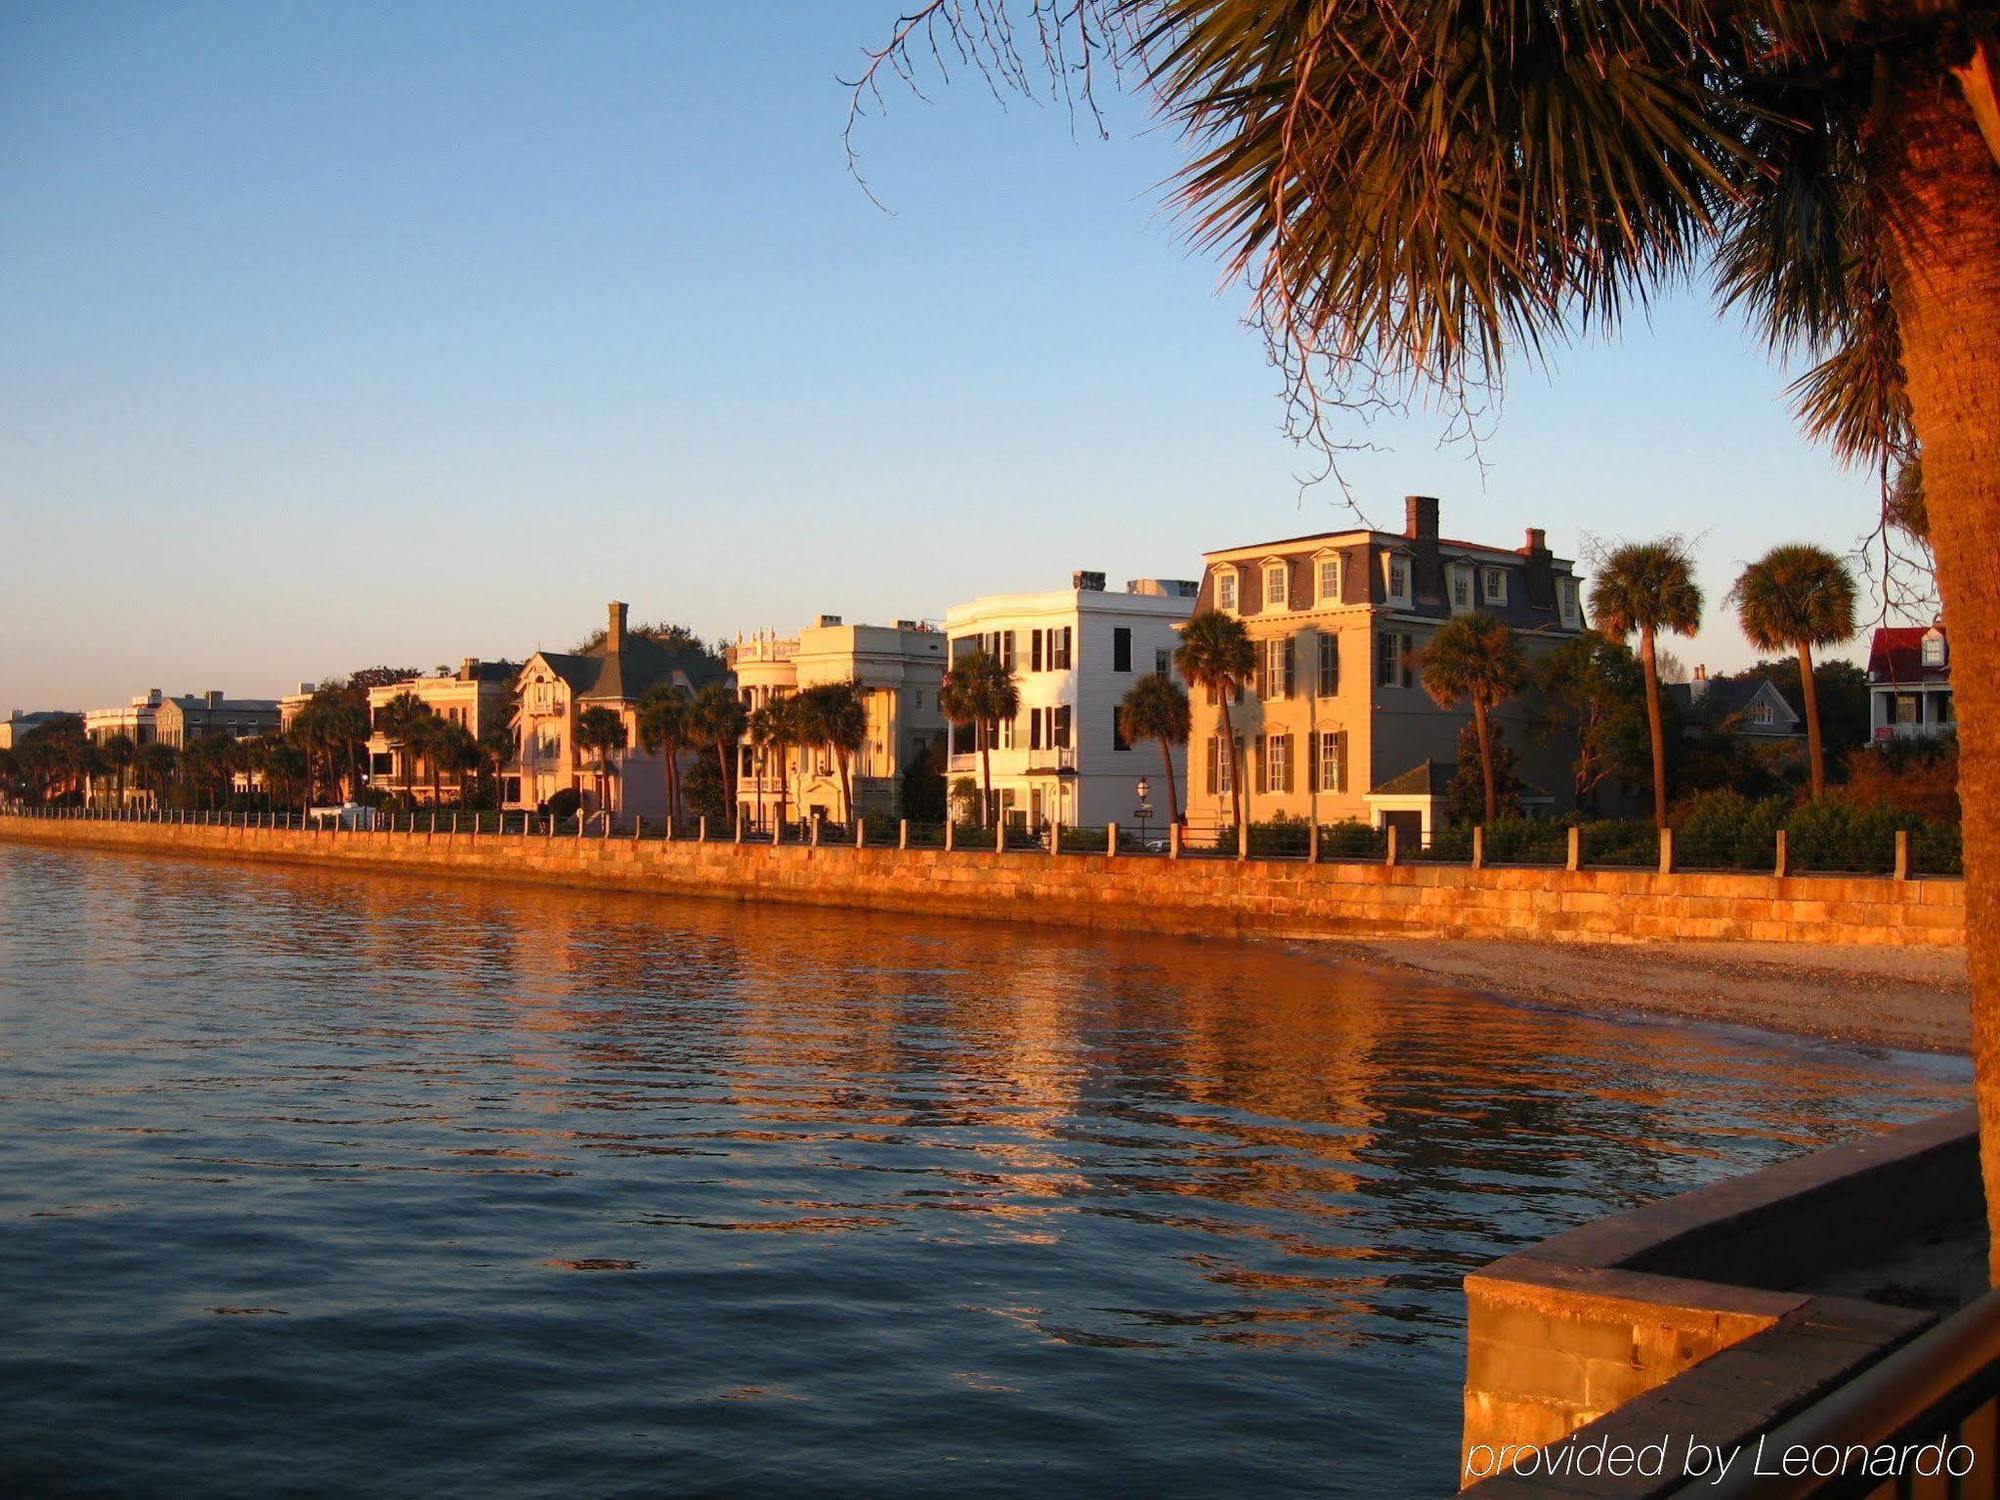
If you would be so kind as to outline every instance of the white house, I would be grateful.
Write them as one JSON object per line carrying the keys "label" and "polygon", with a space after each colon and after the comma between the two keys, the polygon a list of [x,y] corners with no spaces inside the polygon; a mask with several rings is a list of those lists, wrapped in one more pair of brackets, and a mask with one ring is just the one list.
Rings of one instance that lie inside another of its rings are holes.
{"label": "white house", "polygon": [[[1107,591],[1103,573],[1077,572],[1068,590],[986,597],[952,607],[945,617],[953,661],[982,648],[1013,669],[1020,692],[1020,715],[1000,725],[991,751],[992,781],[1003,818],[1014,826],[1036,830],[1058,820],[1068,826],[1135,825],[1141,822],[1138,782],[1148,781],[1146,806],[1155,827],[1164,828],[1170,816],[1160,748],[1152,742],[1128,745],[1117,730],[1118,707],[1135,682],[1149,672],[1177,678],[1171,660],[1179,642],[1177,627],[1192,614],[1198,584],[1188,580],[1132,580],[1122,592]],[[953,726],[950,762],[951,780],[981,777],[981,762],[972,728]],[[1183,810],[1187,793],[1185,748],[1172,750],[1174,784]]]}

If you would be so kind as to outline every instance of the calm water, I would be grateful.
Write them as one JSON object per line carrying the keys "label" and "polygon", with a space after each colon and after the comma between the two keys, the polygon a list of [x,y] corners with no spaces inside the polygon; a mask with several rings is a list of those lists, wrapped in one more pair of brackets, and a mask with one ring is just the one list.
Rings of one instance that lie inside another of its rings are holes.
{"label": "calm water", "polygon": [[1465,1270],[1561,1226],[1960,1100],[1963,1067],[1674,1029],[1612,1025],[1381,980],[1294,950],[269,870],[0,847],[0,1493],[103,1496],[857,1494],[1447,1494],[1454,1486]]}

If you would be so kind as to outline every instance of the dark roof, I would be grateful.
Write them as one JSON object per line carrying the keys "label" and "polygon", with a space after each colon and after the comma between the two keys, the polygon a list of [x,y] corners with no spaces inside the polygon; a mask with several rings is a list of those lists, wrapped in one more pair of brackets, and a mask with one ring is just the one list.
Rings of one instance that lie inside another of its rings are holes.
{"label": "dark roof", "polygon": [[482,682],[511,682],[521,672],[521,664],[509,661],[486,661],[482,659],[478,664],[476,670],[476,678]]}
{"label": "dark roof", "polygon": [[1945,665],[1927,668],[1922,661],[1922,641],[1934,629],[1944,634],[1942,626],[1914,627],[1881,627],[1875,631],[1871,645],[1867,674],[1872,683],[1903,683],[1942,682],[1950,679],[1948,635]]}
{"label": "dark roof", "polygon": [[281,708],[278,700],[221,699],[212,709],[202,695],[182,694],[163,700],[163,704],[171,704],[187,712],[234,712],[277,713]]}
{"label": "dark roof", "polygon": [[684,648],[668,648],[644,635],[628,634],[622,653],[610,653],[607,641],[582,654],[542,652],[540,657],[567,683],[579,699],[635,701],[661,682],[671,682],[677,672],[696,688],[726,676],[726,669],[705,652]]}
{"label": "dark roof", "polygon": [[[1739,721],[1732,727],[1739,733],[1768,736],[1780,736],[1797,733],[1801,717],[1778,687],[1767,678],[1705,678],[1702,692],[1696,697],[1693,683],[1665,683],[1665,691],[1688,719],[1713,728],[1735,717]],[[1782,718],[1765,727],[1740,718],[1767,689]]]}
{"label": "dark roof", "polygon": [[1426,760],[1374,787],[1368,795],[1409,795],[1443,797],[1456,773],[1455,763],[1432,760]]}

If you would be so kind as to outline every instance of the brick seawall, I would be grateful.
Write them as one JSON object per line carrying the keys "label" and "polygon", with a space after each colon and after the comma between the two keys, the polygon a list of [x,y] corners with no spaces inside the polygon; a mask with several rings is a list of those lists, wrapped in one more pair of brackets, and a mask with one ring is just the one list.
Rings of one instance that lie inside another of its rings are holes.
{"label": "brick seawall", "polygon": [[936,914],[1169,933],[1295,937],[1423,936],[1556,938],[1601,941],[1679,939],[1950,947],[1964,943],[1963,885],[1955,879],[1677,872],[1529,867],[1198,859],[869,847],[769,845],[484,833],[315,831],[0,816],[0,839],[62,846],[570,886]]}

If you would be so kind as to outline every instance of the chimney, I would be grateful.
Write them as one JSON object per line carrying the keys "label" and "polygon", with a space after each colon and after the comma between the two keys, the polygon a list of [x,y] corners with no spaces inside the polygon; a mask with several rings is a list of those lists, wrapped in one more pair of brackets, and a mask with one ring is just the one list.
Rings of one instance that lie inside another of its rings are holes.
{"label": "chimney", "polygon": [[841,615],[823,613],[817,616],[817,627],[822,628],[840,627],[844,623]]}
{"label": "chimney", "polygon": [[1436,540],[1439,536],[1439,500],[1435,497],[1416,495],[1406,496],[1406,536],[1413,539],[1425,539]]}
{"label": "chimney", "polygon": [[145,701],[145,706],[157,706],[162,702],[163,696],[161,689],[155,687],[148,690]]}
{"label": "chimney", "polygon": [[1526,528],[1526,543],[1522,551],[1531,555],[1546,552],[1547,548],[1545,528]]}
{"label": "chimney", "polygon": [[481,661],[475,657],[467,657],[462,659],[459,674],[460,680],[470,682],[477,678]]}
{"label": "chimney", "polygon": [[1689,683],[1689,700],[1691,704],[1700,700],[1704,694],[1708,685],[1708,678],[1704,664],[1697,664]]}
{"label": "chimney", "polygon": [[622,654],[626,646],[627,636],[627,618],[628,606],[625,602],[611,601],[608,606],[608,619],[606,645],[606,654]]}
{"label": "chimney", "polygon": [[221,690],[206,690],[203,695],[203,700],[205,708],[212,710],[218,709],[221,705],[223,700],[223,694]]}
{"label": "chimney", "polygon": [[301,695],[310,695],[316,692],[316,683],[301,681],[298,685],[298,693]]}
{"label": "chimney", "polygon": [[1081,592],[1101,592],[1105,590],[1106,575],[1101,571],[1087,571],[1079,570],[1072,573],[1072,589]]}

